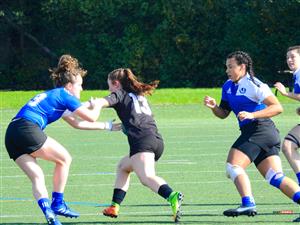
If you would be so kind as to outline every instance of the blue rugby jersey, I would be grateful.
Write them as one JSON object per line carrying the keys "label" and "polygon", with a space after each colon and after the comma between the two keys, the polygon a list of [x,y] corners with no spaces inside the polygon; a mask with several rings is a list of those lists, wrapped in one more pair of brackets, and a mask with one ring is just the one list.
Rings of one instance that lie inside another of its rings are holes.
{"label": "blue rugby jersey", "polygon": [[293,75],[294,83],[294,93],[296,94],[300,94],[300,67],[298,70],[297,69]]}
{"label": "blue rugby jersey", "polygon": [[[262,101],[269,96],[273,95],[269,87],[256,78],[254,78],[255,84],[251,79],[249,74],[246,75],[236,83],[228,79],[224,84],[222,88],[222,102],[227,102],[229,107],[236,115],[242,111],[253,112],[261,110],[267,107]],[[238,120],[240,127],[254,120],[247,119],[243,121]]]}
{"label": "blue rugby jersey", "polygon": [[33,122],[39,125],[43,129],[49,124],[59,119],[67,108],[71,113],[81,106],[81,102],[64,88],[61,88],[56,88],[39,94],[34,97],[23,106],[17,114],[15,118],[23,118]]}

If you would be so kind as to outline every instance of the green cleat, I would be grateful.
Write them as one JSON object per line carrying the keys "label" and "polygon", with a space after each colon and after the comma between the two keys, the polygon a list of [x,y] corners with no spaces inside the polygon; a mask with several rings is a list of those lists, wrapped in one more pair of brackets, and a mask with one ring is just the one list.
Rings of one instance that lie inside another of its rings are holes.
{"label": "green cleat", "polygon": [[183,199],[184,195],[182,193],[178,192],[173,192],[168,199],[168,200],[171,205],[174,221],[175,222],[179,222],[179,220],[181,216],[181,206]]}

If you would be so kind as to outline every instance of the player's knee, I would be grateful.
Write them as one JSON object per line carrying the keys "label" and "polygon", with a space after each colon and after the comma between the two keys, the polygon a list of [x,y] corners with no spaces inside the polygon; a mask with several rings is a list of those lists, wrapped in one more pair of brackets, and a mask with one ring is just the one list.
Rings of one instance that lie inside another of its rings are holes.
{"label": "player's knee", "polygon": [[150,178],[152,177],[145,176],[141,176],[143,177],[139,177],[139,179],[142,185],[147,186],[147,188],[150,184],[152,179]]}
{"label": "player's knee", "polygon": [[132,169],[130,165],[127,165],[129,164],[122,161],[121,160],[118,164],[117,169],[117,171],[119,171],[123,173],[124,172],[128,173],[132,172]]}
{"label": "player's knee", "polygon": [[271,185],[279,189],[280,189],[280,186],[285,176],[281,171],[278,172],[274,171],[271,167],[266,174],[265,177],[265,178]]}
{"label": "player's knee", "polygon": [[56,160],[56,164],[57,164],[64,167],[70,167],[72,160],[72,158],[70,154],[68,153],[66,154],[64,154],[62,158],[61,156],[60,158]]}
{"label": "player's knee", "polygon": [[119,170],[119,171],[124,169],[124,163],[123,165],[122,161],[120,161],[117,166],[117,170]]}
{"label": "player's knee", "polygon": [[238,165],[232,165],[231,163],[227,163],[226,168],[226,174],[228,178],[230,178],[233,182],[236,178],[236,177],[242,174],[245,174],[245,170],[241,167]]}
{"label": "player's knee", "polygon": [[68,166],[70,166],[72,162],[72,156],[70,154],[66,154],[64,158],[64,163]]}

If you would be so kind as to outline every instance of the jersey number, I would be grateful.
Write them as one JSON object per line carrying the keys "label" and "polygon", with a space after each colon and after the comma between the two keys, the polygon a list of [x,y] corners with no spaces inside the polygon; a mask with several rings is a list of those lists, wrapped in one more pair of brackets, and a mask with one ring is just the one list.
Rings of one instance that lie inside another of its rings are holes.
{"label": "jersey number", "polygon": [[129,93],[129,96],[132,98],[134,105],[135,110],[137,114],[139,114],[143,113],[149,115],[153,114],[152,113],[147,101],[147,99],[143,96],[137,96],[132,93]]}
{"label": "jersey number", "polygon": [[28,105],[33,107],[37,105],[44,99],[48,96],[47,95],[46,93],[42,93],[38,95],[32,99],[30,101],[28,104]]}

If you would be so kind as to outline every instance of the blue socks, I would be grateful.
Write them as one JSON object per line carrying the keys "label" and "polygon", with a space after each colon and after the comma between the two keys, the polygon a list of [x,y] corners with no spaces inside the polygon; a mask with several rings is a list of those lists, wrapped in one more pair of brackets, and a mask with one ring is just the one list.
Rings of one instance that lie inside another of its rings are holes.
{"label": "blue socks", "polygon": [[61,204],[63,203],[64,195],[63,193],[56,192],[52,192],[52,204],[57,205]]}
{"label": "blue socks", "polygon": [[47,198],[42,198],[38,200],[38,204],[41,209],[45,215],[46,210],[49,209],[50,209],[50,200]]}
{"label": "blue socks", "polygon": [[298,181],[299,186],[300,185],[300,172],[296,174]]}
{"label": "blue socks", "polygon": [[293,196],[293,201],[296,203],[300,204],[300,191],[296,192]]}
{"label": "blue socks", "polygon": [[253,197],[248,196],[244,196],[243,198],[242,196],[242,206],[248,207],[255,206],[255,203]]}

